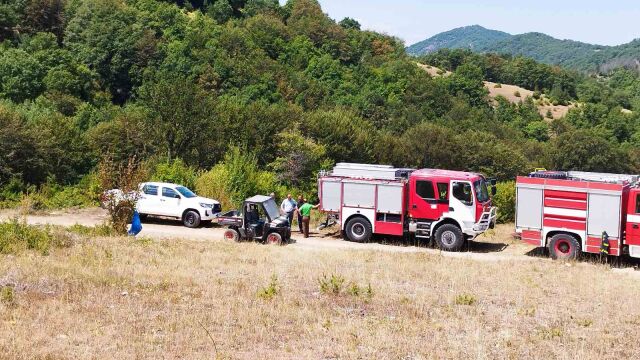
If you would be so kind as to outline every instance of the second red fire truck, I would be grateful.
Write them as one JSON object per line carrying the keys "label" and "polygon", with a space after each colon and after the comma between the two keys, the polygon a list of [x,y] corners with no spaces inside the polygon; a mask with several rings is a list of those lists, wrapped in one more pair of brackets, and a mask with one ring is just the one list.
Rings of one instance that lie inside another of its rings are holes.
{"label": "second red fire truck", "polygon": [[516,185],[516,230],[524,241],[540,247],[547,247],[552,258],[559,259],[572,259],[577,257],[583,252],[619,256],[626,254],[636,258],[640,258],[640,196],[639,177],[634,175],[575,172],[558,172],[538,171],[527,177],[518,177]]}
{"label": "second red fire truck", "polygon": [[491,205],[491,193],[495,193],[495,181],[489,181],[480,174],[467,172],[430,169],[415,170],[394,168],[390,166],[343,163],[338,163],[332,171],[319,176],[319,194],[321,205],[320,209],[334,215],[338,219],[345,237],[351,241],[362,242],[369,241],[373,234],[400,236],[414,236],[417,240],[434,241],[443,250],[456,251],[462,248],[466,240],[472,239],[495,225],[496,215],[496,208]]}

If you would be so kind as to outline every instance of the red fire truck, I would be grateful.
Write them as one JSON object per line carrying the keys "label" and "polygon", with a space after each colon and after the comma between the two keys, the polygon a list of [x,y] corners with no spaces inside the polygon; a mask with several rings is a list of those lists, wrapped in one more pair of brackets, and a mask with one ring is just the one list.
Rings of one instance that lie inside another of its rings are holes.
{"label": "red fire truck", "polygon": [[616,256],[628,254],[634,257],[640,257],[640,189],[638,185],[639,177],[634,175],[575,172],[563,172],[537,171],[526,177],[518,177],[516,187],[516,232],[520,234],[522,240],[540,247],[548,247],[550,256],[555,259],[572,259],[578,257],[582,252],[606,254]]}
{"label": "red fire truck", "polygon": [[384,165],[372,165],[345,163],[338,163],[331,172],[320,174],[319,185],[320,209],[333,215],[337,218],[344,236],[349,240],[357,242],[368,242],[373,234],[412,237],[430,242],[433,238],[441,250],[456,251],[461,249],[466,240],[474,238],[495,224],[496,208],[492,207],[488,183],[495,195],[495,181],[490,182],[479,174],[466,172],[430,169],[415,170],[411,169],[400,169]]}

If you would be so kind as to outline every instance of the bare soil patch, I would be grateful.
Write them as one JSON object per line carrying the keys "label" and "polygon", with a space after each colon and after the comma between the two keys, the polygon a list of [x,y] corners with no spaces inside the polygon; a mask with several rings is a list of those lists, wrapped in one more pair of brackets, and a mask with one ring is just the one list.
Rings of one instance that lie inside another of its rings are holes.
{"label": "bare soil patch", "polygon": [[[489,92],[489,96],[494,99],[498,96],[502,96],[510,102],[513,103],[518,103],[529,97],[533,98],[534,92],[518,86],[506,84],[499,84],[492,82],[484,81],[485,86]],[[534,100],[540,114],[548,121],[561,118],[565,116],[571,108],[575,107],[575,104],[566,105],[554,105],[543,95],[540,99]],[[443,76],[449,76],[453,73],[432,66],[418,63],[417,65],[434,77]],[[547,118],[548,111],[551,111],[552,118]]]}

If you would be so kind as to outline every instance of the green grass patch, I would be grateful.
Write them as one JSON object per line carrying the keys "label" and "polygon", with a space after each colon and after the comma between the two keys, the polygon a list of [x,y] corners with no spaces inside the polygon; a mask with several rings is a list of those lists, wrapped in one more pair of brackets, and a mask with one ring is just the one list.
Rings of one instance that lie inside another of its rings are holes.
{"label": "green grass patch", "polygon": [[49,226],[42,227],[29,225],[17,219],[14,219],[0,224],[0,254],[16,254],[26,250],[34,250],[44,255],[48,255],[52,248],[71,247],[72,241],[70,234],[62,229]]}

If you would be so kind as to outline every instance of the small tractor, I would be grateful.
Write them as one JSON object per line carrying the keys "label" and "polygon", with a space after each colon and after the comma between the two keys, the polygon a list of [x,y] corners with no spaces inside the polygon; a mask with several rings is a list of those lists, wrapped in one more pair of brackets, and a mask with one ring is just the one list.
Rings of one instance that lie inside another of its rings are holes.
{"label": "small tractor", "polygon": [[289,222],[286,216],[281,215],[278,207],[274,199],[268,196],[256,195],[245,200],[241,211],[233,210],[218,216],[218,224],[229,227],[224,234],[224,238],[228,240],[237,242],[242,240],[259,241],[266,244],[277,245],[281,245],[290,241],[291,235],[291,231]]}

